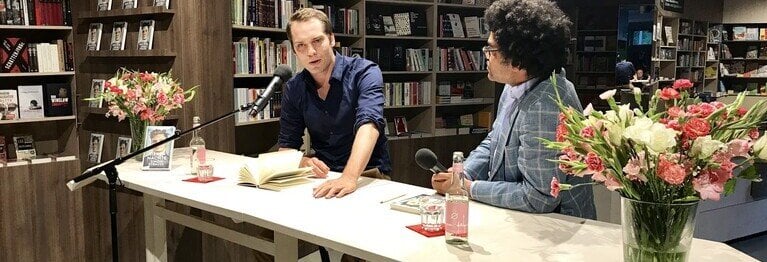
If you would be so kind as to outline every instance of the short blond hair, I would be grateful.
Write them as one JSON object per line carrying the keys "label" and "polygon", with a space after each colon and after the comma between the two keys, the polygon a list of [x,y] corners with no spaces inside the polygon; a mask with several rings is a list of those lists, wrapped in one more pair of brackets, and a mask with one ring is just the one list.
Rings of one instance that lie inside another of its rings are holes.
{"label": "short blond hair", "polygon": [[297,22],[304,22],[308,21],[313,18],[319,20],[324,26],[324,30],[325,34],[330,35],[332,34],[332,26],[328,17],[325,13],[319,10],[312,8],[301,8],[292,14],[287,25],[286,31],[288,39],[292,45],[293,43],[292,38],[291,27],[292,23]]}

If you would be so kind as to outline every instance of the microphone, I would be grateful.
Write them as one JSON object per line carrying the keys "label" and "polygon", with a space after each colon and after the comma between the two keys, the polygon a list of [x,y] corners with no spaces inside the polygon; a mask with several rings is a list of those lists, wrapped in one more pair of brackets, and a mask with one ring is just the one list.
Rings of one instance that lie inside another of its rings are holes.
{"label": "microphone", "polygon": [[434,152],[427,148],[421,148],[416,152],[415,156],[415,160],[418,165],[423,169],[431,171],[435,174],[441,172],[447,172],[447,169],[438,161],[437,157]]}
{"label": "microphone", "polygon": [[74,191],[87,185],[97,180],[97,175],[103,172],[105,166],[115,161],[114,159],[109,161],[102,163],[87,169],[81,175],[74,178],[66,183],[66,185],[70,191]]}
{"label": "microphone", "polygon": [[258,99],[255,103],[250,112],[250,115],[253,116],[262,111],[267,104],[274,92],[282,86],[286,82],[292,77],[293,73],[291,68],[285,65],[280,65],[274,70],[273,78],[262,95]]}

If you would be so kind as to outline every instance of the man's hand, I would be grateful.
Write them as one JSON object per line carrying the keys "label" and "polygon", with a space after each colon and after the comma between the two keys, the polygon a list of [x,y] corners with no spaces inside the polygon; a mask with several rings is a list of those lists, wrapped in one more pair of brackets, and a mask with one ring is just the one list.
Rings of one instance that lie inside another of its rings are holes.
{"label": "man's hand", "polygon": [[434,189],[440,194],[445,194],[445,192],[449,191],[452,184],[453,176],[452,172],[439,172],[441,173],[434,174],[431,179],[431,184],[433,189]]}
{"label": "man's hand", "polygon": [[300,167],[312,167],[312,171],[315,177],[320,178],[326,178],[330,169],[329,168],[324,162],[320,160],[315,157],[310,158],[306,157],[303,157],[301,163]]}
{"label": "man's hand", "polygon": [[356,179],[345,177],[343,176],[339,178],[327,181],[322,184],[318,187],[313,190],[313,194],[316,199],[322,197],[329,198],[336,197],[340,198],[355,191],[357,187],[357,183]]}

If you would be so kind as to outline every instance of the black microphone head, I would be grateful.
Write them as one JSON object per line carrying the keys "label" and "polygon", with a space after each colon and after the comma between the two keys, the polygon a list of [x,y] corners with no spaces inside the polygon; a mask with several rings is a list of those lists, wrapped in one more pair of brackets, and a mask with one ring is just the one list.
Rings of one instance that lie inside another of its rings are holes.
{"label": "black microphone head", "polygon": [[426,170],[430,170],[437,165],[438,165],[438,162],[437,157],[434,152],[427,148],[421,148],[416,152],[415,156],[415,160],[418,165],[422,168]]}
{"label": "black microphone head", "polygon": [[279,65],[275,70],[273,75],[278,77],[284,82],[286,82],[292,77],[293,73],[292,69],[289,66],[285,65]]}

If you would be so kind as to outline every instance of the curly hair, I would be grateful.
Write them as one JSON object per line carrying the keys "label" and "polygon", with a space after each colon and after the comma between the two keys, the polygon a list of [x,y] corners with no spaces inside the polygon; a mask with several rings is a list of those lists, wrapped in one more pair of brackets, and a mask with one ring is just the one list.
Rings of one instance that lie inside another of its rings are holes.
{"label": "curly hair", "polygon": [[547,75],[554,71],[558,72],[566,64],[567,48],[570,37],[570,28],[572,24],[564,12],[557,7],[555,3],[548,0],[500,0],[493,3],[485,12],[485,17],[489,30],[493,32],[501,54],[504,58],[503,62],[527,71],[528,75],[532,77],[539,77]]}

